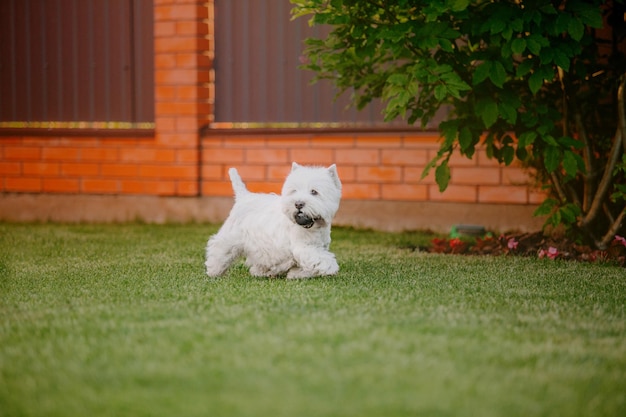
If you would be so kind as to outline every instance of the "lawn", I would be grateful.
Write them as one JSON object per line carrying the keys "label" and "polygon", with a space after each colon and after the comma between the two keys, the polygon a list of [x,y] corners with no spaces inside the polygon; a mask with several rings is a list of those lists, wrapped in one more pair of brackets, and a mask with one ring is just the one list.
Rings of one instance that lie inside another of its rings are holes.
{"label": "lawn", "polygon": [[419,234],[387,234],[346,229],[334,229],[332,247],[342,268],[336,277],[296,281],[251,278],[240,264],[222,279],[208,279],[203,272],[204,244],[216,225],[28,225],[0,224],[0,416],[484,416],[626,416],[626,270],[608,265],[511,257],[478,257],[427,254],[405,248],[422,246],[432,237]]}

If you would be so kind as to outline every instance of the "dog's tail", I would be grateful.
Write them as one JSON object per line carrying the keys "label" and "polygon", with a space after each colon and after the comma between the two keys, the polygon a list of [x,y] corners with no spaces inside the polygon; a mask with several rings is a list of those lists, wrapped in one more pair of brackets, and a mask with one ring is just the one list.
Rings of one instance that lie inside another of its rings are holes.
{"label": "dog's tail", "polygon": [[249,192],[246,187],[239,174],[236,168],[229,168],[229,174],[234,192],[236,197],[245,194]]}

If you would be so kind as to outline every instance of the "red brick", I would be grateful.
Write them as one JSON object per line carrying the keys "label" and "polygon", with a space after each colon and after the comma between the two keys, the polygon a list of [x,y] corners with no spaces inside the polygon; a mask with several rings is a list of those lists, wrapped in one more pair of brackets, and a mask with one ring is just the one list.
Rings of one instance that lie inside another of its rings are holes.
{"label": "red brick", "polygon": [[101,165],[101,175],[104,177],[112,177],[114,178],[125,177],[136,178],[139,174],[139,169],[140,165],[134,164],[125,164],[114,163],[110,164],[105,164]]}
{"label": "red brick", "polygon": [[328,166],[334,163],[334,150],[330,149],[315,148],[311,149],[306,149],[298,148],[290,150],[291,162],[295,161],[301,164],[306,165],[319,165]]}
{"label": "red brick", "polygon": [[177,90],[176,86],[172,85],[158,85],[155,89],[155,102],[174,102],[177,98]]}
{"label": "red brick", "polygon": [[250,163],[279,164],[283,164],[289,162],[288,151],[285,149],[269,149],[250,149],[245,151],[245,162]]}
{"label": "red brick", "polygon": [[528,191],[528,203],[531,204],[535,204],[537,205],[542,203],[545,199],[549,197],[549,192],[546,190],[542,190],[537,188],[533,188],[531,187]]}
{"label": "red brick", "polygon": [[60,171],[60,166],[58,163],[40,162],[25,162],[22,164],[22,168],[24,175],[29,176],[58,176]]}
{"label": "red brick", "polygon": [[180,53],[175,55],[176,67],[180,69],[188,69],[195,72],[198,65],[198,54],[196,53],[186,52],[188,53]]}
{"label": "red brick", "polygon": [[98,176],[100,171],[98,164],[80,163],[64,163],[61,167],[61,171],[62,175],[67,176]]}
{"label": "red brick", "polygon": [[201,169],[201,173],[203,180],[206,179],[217,180],[225,178],[224,173],[224,169],[222,165],[208,164],[203,164]]}
{"label": "red brick", "polygon": [[85,148],[81,150],[80,159],[83,161],[114,161],[118,159],[118,148]]}
{"label": "red brick", "polygon": [[425,132],[423,133],[405,134],[402,139],[403,147],[408,148],[413,147],[427,149],[439,149],[440,135],[436,133]]}
{"label": "red brick", "polygon": [[528,204],[528,186],[478,186],[478,202],[483,203],[500,203],[523,204]]}
{"label": "red brick", "polygon": [[387,200],[410,201],[422,201],[427,199],[428,195],[428,189],[426,185],[406,184],[382,184],[381,188],[382,192],[382,199]]}
{"label": "red brick", "polygon": [[21,164],[18,162],[0,162],[0,174],[3,175],[18,175],[22,173]]}
{"label": "red brick", "polygon": [[474,185],[495,185],[500,184],[500,169],[472,167],[453,167],[451,170],[451,183],[457,184]]}
{"label": "red brick", "polygon": [[83,179],[82,182],[82,191],[86,193],[106,193],[108,194],[113,193],[117,193],[119,190],[119,183],[117,180],[99,179]]}
{"label": "red brick", "polygon": [[442,193],[439,190],[438,185],[429,185],[429,200],[434,201],[464,202],[476,203],[477,199],[477,187],[472,185],[449,185],[446,190]]}
{"label": "red brick", "polygon": [[197,149],[180,149],[175,151],[175,156],[176,154],[175,161],[178,163],[198,163],[199,154]]}
{"label": "red brick", "polygon": [[268,141],[263,137],[237,136],[229,136],[225,138],[223,143],[224,147],[240,148],[245,149],[260,148],[265,149]]}
{"label": "red brick", "polygon": [[159,133],[157,137],[157,144],[167,147],[177,147],[175,148],[185,147],[196,146],[198,138],[196,132],[181,132],[177,133]]}
{"label": "red brick", "polygon": [[164,5],[158,5],[154,8],[155,12],[154,17],[156,21],[164,21],[171,20],[175,21],[188,20],[204,19],[208,17],[208,7],[199,5],[192,3],[188,4]]}
{"label": "red brick", "polygon": [[202,195],[209,196],[233,196],[233,191],[230,182],[224,181],[203,181],[202,186]]}
{"label": "red brick", "polygon": [[10,146],[4,147],[4,158],[7,160],[37,160],[41,159],[42,152],[41,148],[34,147]]}
{"label": "red brick", "polygon": [[180,21],[176,22],[176,26],[175,30],[178,35],[187,35],[208,34],[208,26],[206,23],[199,21]]}
{"label": "red brick", "polygon": [[176,185],[174,181],[165,181],[161,180],[157,181],[147,180],[126,180],[121,183],[121,189],[123,193],[134,194],[161,195],[175,195]]}
{"label": "red brick", "polygon": [[278,183],[279,182],[269,182],[266,181],[262,182],[247,182],[247,186],[250,191],[260,193],[271,193],[280,194],[282,187],[282,182]]}
{"label": "red brick", "polygon": [[154,42],[155,48],[155,52],[157,56],[162,53],[169,53],[188,52],[200,50],[200,46],[197,38],[191,37],[180,38],[176,37],[164,37],[162,38],[155,38]]}
{"label": "red brick", "polygon": [[162,37],[170,37],[176,34],[177,31],[176,26],[176,22],[170,21],[165,21],[159,20],[154,22],[154,34],[155,38]]}
{"label": "red brick", "polygon": [[176,118],[176,131],[181,132],[191,132],[196,133],[199,127],[199,125],[197,117],[191,116],[180,116]]}
{"label": "red brick", "polygon": [[408,183],[434,184],[435,184],[435,168],[431,169],[426,177],[421,178],[425,167],[423,166],[408,166],[404,168],[404,181]]}
{"label": "red brick", "polygon": [[516,167],[506,167],[502,169],[501,175],[502,177],[502,184],[507,185],[527,185],[532,183],[533,181],[527,169]]}
{"label": "red brick", "polygon": [[42,192],[42,182],[41,178],[32,178],[20,177],[14,178],[10,177],[5,179],[5,190],[11,192]]}
{"label": "red brick", "polygon": [[339,177],[342,182],[355,182],[356,180],[356,167],[352,166],[341,165],[337,165],[337,169]]}
{"label": "red brick", "polygon": [[401,137],[398,135],[380,136],[368,135],[363,136],[356,136],[356,147],[373,148],[383,149],[394,148],[399,148],[401,145]]}
{"label": "red brick", "polygon": [[357,166],[356,170],[357,174],[357,180],[365,182],[397,182],[401,180],[402,176],[402,172],[401,168],[397,167],[366,166]]}
{"label": "red brick", "polygon": [[178,116],[179,115],[197,115],[197,104],[193,102],[157,102],[155,106],[156,112],[157,114],[162,115]]}
{"label": "red brick", "polygon": [[162,165],[147,164],[143,165],[140,165],[139,171],[139,175],[143,177],[171,179],[184,179],[195,178],[197,174],[197,168],[192,165]]}
{"label": "red brick", "polygon": [[341,164],[350,164],[361,165],[365,164],[372,165],[376,165],[380,163],[380,154],[379,150],[375,149],[336,149],[335,153],[335,157],[338,165]]}
{"label": "red brick", "polygon": [[342,198],[349,199],[380,199],[381,195],[380,190],[380,184],[354,183],[344,183],[342,189]]}
{"label": "red brick", "polygon": [[423,149],[382,149],[381,154],[382,158],[381,159],[382,163],[388,165],[414,165],[425,166],[428,161],[428,151]]}
{"label": "red brick", "polygon": [[[249,183],[252,181],[260,182],[261,181],[265,181],[267,178],[267,165],[251,165],[245,164],[247,165],[235,166],[244,182]],[[226,171],[223,178],[228,178]]]}
{"label": "red brick", "polygon": [[80,184],[78,179],[56,178],[43,178],[43,192],[75,193],[80,191]]}
{"label": "red brick", "polygon": [[232,149],[210,148],[208,149],[204,148],[202,155],[202,159],[203,163],[212,163],[235,164],[243,164],[244,158],[244,149]]}
{"label": "red brick", "polygon": [[291,170],[291,164],[286,165],[272,165],[267,167],[267,179],[273,181],[284,181],[286,177],[287,177]]}
{"label": "red brick", "polygon": [[198,77],[198,72],[194,69],[183,69],[175,68],[177,69],[158,70],[158,68],[155,72],[155,80],[156,84],[160,86],[170,84],[174,85],[187,84],[195,84]]}
{"label": "red brick", "polygon": [[48,147],[43,149],[43,153],[42,158],[45,160],[73,161],[76,161],[80,159],[80,149],[72,147]]}
{"label": "red brick", "polygon": [[125,162],[158,162],[167,163],[176,161],[176,151],[172,149],[146,148],[129,148],[129,149],[120,149],[120,161]]}
{"label": "red brick", "polygon": [[198,193],[198,181],[178,181],[176,184],[176,195],[181,196],[196,196]]}
{"label": "red brick", "polygon": [[311,140],[311,147],[331,148],[335,149],[342,148],[351,148],[355,147],[356,139],[352,136],[323,135],[325,136],[314,136]]}
{"label": "red brick", "polygon": [[[267,147],[270,148],[303,149],[308,149],[312,147],[311,141],[309,136],[295,135],[294,136],[288,135],[281,135],[279,136],[270,138],[267,142]],[[329,147],[331,146],[329,143]]]}
{"label": "red brick", "polygon": [[176,95],[178,100],[187,101],[195,101],[201,99],[205,100],[211,98],[210,89],[208,88],[202,87],[195,85],[189,86],[183,85],[177,87],[176,91]]}

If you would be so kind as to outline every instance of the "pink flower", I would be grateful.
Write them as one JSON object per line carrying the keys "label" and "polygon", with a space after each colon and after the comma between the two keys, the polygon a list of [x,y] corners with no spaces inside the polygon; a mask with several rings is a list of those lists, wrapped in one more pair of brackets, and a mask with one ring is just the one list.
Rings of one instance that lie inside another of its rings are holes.
{"label": "pink flower", "polygon": [[551,259],[555,259],[558,255],[559,253],[557,248],[553,247],[549,247],[548,251],[547,252],[547,256]]}
{"label": "pink flower", "polygon": [[519,242],[514,239],[516,238],[510,238],[507,242],[507,246],[509,250],[513,250],[517,249]]}
{"label": "pink flower", "polygon": [[559,254],[558,249],[554,247],[550,246],[547,251],[543,249],[540,249],[538,253],[538,257],[541,259],[547,256],[549,258],[554,260]]}
{"label": "pink flower", "polygon": [[614,240],[618,243],[626,247],[626,238],[623,237],[616,234]]}

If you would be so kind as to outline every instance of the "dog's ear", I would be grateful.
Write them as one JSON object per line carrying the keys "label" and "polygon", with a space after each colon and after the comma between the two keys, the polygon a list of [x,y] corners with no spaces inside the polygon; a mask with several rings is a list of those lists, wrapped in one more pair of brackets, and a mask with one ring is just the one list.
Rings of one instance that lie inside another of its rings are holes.
{"label": "dog's ear", "polygon": [[302,166],[297,163],[298,162],[293,162],[292,165],[292,171],[294,171]]}
{"label": "dog's ear", "polygon": [[337,171],[337,169],[336,164],[332,164],[332,165],[328,167],[328,171],[331,177],[335,183],[337,187],[337,188],[341,189],[342,187]]}

